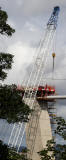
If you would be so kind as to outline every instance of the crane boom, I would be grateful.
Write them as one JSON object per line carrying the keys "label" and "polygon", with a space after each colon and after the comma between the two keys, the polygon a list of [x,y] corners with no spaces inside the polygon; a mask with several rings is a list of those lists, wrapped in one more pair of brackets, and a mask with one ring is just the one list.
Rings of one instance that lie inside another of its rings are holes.
{"label": "crane boom", "polygon": [[[33,88],[34,87],[36,86],[36,83],[38,87],[40,83],[41,82],[45,67],[45,66],[47,59],[47,58],[49,51],[54,35],[54,34],[56,30],[58,18],[59,13],[60,9],[57,5],[56,7],[54,7],[53,11],[49,20],[47,24],[47,26],[45,36],[41,42],[40,46],[39,51],[35,60],[35,61],[34,68],[32,72],[32,77],[31,75],[30,81],[32,81]],[[41,109],[35,106],[35,102],[34,100],[32,104],[31,102],[31,108],[35,109],[34,110],[34,113],[32,114],[30,119],[29,122],[27,134],[27,146],[30,151],[28,155],[28,158],[31,159],[33,152],[35,142],[36,134],[38,126],[39,123],[37,123],[39,119],[41,111]],[[29,106],[32,96],[32,92],[28,103]],[[36,93],[35,91],[34,99],[35,101]],[[33,128],[33,124],[34,122],[34,126]],[[36,66],[37,64],[37,67],[35,67]]]}
{"label": "crane boom", "polygon": [[[56,7],[54,7],[53,11],[49,20],[48,21],[45,34],[43,38],[40,42],[40,43],[37,53],[36,60],[35,58],[34,62],[33,71],[32,69],[31,73],[29,77],[29,81],[28,79],[29,82],[28,85],[30,85],[34,87],[35,87],[37,83],[37,87],[38,86],[41,80],[42,76],[41,76],[44,71],[46,62],[47,61],[47,57],[49,53],[49,50],[51,46],[54,35],[56,30],[58,18],[59,13],[60,9],[57,5]],[[38,83],[38,79],[40,79],[39,81]]]}

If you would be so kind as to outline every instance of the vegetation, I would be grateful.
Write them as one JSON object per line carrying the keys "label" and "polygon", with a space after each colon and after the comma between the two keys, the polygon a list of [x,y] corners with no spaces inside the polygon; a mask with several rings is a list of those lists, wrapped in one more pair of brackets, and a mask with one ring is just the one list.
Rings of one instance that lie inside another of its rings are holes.
{"label": "vegetation", "polygon": [[1,10],[1,6],[0,9],[0,34],[11,36],[12,36],[12,34],[16,31],[12,28],[11,28],[9,24],[7,24],[8,15],[7,14],[5,11]]}
{"label": "vegetation", "polygon": [[21,93],[17,90],[17,86],[16,85],[12,85],[8,86],[9,85],[3,85],[5,86],[0,86],[0,118],[6,119],[9,123],[13,123],[17,122],[28,121],[28,116],[31,110],[30,110],[29,106],[28,106],[25,104],[24,103],[22,100],[22,98]]}
{"label": "vegetation", "polygon": [[[25,102],[22,102],[22,98],[20,93],[18,92],[16,88],[18,88],[14,85],[9,86],[7,85],[3,85],[5,86],[0,85],[0,118],[6,119],[9,123],[12,123],[20,121],[20,122],[25,121],[29,120],[28,119],[28,116],[30,112],[30,110],[28,106],[23,103]],[[13,55],[6,53],[4,53],[0,52],[0,80],[4,80],[7,76],[7,72],[6,71],[12,68],[13,59]],[[8,15],[7,14],[5,11],[1,10],[1,7],[0,9],[0,34],[6,35],[8,36],[12,36],[12,35],[15,31],[14,29],[10,27],[11,26],[7,24]]]}
{"label": "vegetation", "polygon": [[[5,70],[11,69],[13,61],[13,55],[5,53],[0,52],[0,80],[4,80],[7,76],[7,72],[6,74]],[[14,29],[10,27],[11,26],[7,24],[8,15],[7,14],[5,11],[1,10],[1,6],[0,9],[0,34],[9,36],[13,36],[11,35],[16,31]]]}
{"label": "vegetation", "polygon": [[13,55],[5,53],[0,53],[0,80],[4,80],[7,76],[7,73],[4,71],[11,69],[13,61]]}
{"label": "vegetation", "polygon": [[[0,118],[6,119],[9,123],[13,123],[18,122],[26,121],[28,120],[28,116],[30,112],[30,110],[28,106],[24,104],[24,102],[22,100],[21,93],[17,90],[17,86],[15,85],[9,85],[11,86],[6,85],[2,86],[4,85],[0,84]],[[26,154],[23,150],[21,155],[15,152],[14,149],[8,148],[9,147],[1,142],[3,141],[0,141],[0,159],[3,160],[18,160],[16,159],[23,160],[27,160],[26,155]],[[7,70],[11,69],[12,67],[13,59],[13,55],[8,53],[4,53],[0,52],[0,80],[4,80],[7,76]],[[0,8],[0,34],[9,36],[13,36],[11,35],[16,31],[12,28],[11,28],[9,24],[7,24],[7,21],[8,17],[7,13]]]}
{"label": "vegetation", "polygon": [[22,154],[18,154],[17,152],[14,151],[16,150],[8,148],[6,144],[3,144],[0,140],[0,159],[3,160],[28,160],[26,157],[27,150],[24,149],[22,152]]}
{"label": "vegetation", "polygon": [[56,117],[57,127],[55,133],[56,134],[60,135],[61,137],[62,135],[62,139],[63,137],[65,141],[66,139],[66,121],[61,117]]}

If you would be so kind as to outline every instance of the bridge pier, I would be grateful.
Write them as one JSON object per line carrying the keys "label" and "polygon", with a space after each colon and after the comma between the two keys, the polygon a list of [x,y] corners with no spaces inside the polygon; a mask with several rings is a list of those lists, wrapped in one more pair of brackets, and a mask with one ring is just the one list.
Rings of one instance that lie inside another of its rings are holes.
{"label": "bridge pier", "polygon": [[[27,123],[26,134],[26,139],[27,147],[29,150],[28,155],[27,155],[29,159],[32,158],[32,160],[40,160],[40,157],[38,153],[36,153],[42,150],[42,149],[46,147],[47,140],[53,139],[52,138],[52,136],[51,127],[49,115],[47,107],[47,106],[48,105],[43,102],[37,103],[39,102],[35,100],[35,106],[36,106],[38,107],[34,107],[38,109],[39,107],[40,111],[40,113],[39,115],[37,110],[37,113],[36,111],[34,112],[38,115],[35,114],[31,117],[28,124]],[[35,125],[33,128],[33,124]],[[29,137],[28,135],[29,132]]]}

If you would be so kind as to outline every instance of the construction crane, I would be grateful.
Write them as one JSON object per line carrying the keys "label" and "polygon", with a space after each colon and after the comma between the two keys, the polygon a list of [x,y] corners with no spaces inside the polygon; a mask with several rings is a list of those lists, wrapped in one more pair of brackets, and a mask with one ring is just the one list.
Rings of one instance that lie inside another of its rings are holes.
{"label": "construction crane", "polygon": [[[47,58],[49,53],[49,49],[51,48],[52,43],[56,29],[57,25],[58,17],[60,9],[59,6],[55,6],[57,7],[54,7],[53,11],[49,20],[47,24],[45,35],[41,40],[40,43],[39,47],[37,51],[36,58],[34,60],[33,69],[31,71],[26,87],[25,92],[23,98],[24,102],[28,104],[34,111],[31,114],[29,118],[30,118],[28,125],[27,136],[26,135],[28,143],[28,145],[27,146],[29,151],[28,154],[28,159],[31,159],[33,153],[35,141],[37,129],[39,124],[39,118],[41,113],[41,109],[39,105],[37,104],[36,103],[36,99],[37,89],[34,94],[33,101],[32,98],[33,88],[31,94],[29,90],[29,92],[30,98],[26,98],[26,91],[29,85],[31,85],[35,88],[36,85],[39,86],[42,80],[45,69],[46,61],[47,63]],[[21,140],[19,144],[18,151],[19,151],[20,144],[22,143],[23,137],[26,127],[25,125],[25,128],[22,134]],[[12,132],[9,140],[9,144],[10,143],[12,135]],[[20,131],[20,129],[18,134],[19,136]],[[20,128],[22,128],[22,123],[21,126]],[[15,129],[15,124],[14,127]],[[14,128],[12,131],[13,132]],[[13,143],[13,145],[12,148],[14,145]],[[18,139],[17,140],[18,142]]]}
{"label": "construction crane", "polygon": [[[47,57],[49,52],[48,52],[51,46],[54,35],[56,30],[58,18],[58,16],[60,9],[57,5],[56,7],[54,7],[53,11],[49,20],[47,24],[47,26],[45,36],[43,40],[41,41],[40,48],[35,61],[35,65],[36,63],[38,67],[36,67],[36,72],[34,69],[34,73],[32,73],[34,77],[33,82],[33,87],[35,87],[37,81],[37,86],[39,86],[40,82],[41,82],[45,67],[46,61],[47,61]],[[33,152],[35,143],[36,134],[39,122],[39,120],[41,112],[41,108],[37,104],[35,105],[36,102],[35,101],[36,93],[38,92],[35,92],[33,104],[32,102],[31,107],[32,109],[33,107],[34,111],[31,116],[28,127],[27,135],[27,139],[28,143],[27,146],[29,150],[28,158],[31,159],[32,157]],[[31,100],[30,101],[31,97],[31,95],[29,100],[30,102]],[[39,78],[39,82],[38,80]],[[28,103],[29,105],[29,102]]]}

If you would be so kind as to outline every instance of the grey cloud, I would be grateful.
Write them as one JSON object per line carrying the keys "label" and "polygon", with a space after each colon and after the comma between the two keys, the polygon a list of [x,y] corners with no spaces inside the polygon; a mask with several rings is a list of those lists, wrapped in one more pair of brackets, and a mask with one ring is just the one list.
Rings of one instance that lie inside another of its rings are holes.
{"label": "grey cloud", "polygon": [[33,15],[31,16],[38,15],[45,13],[46,15],[50,10],[51,12],[51,10],[54,6],[59,5],[61,7],[62,6],[66,6],[65,0],[62,1],[58,0],[53,0],[55,1],[52,0],[48,1],[50,0],[43,1],[45,0],[35,0],[37,1],[33,0],[24,0],[23,7],[23,11],[26,16],[29,15]]}

